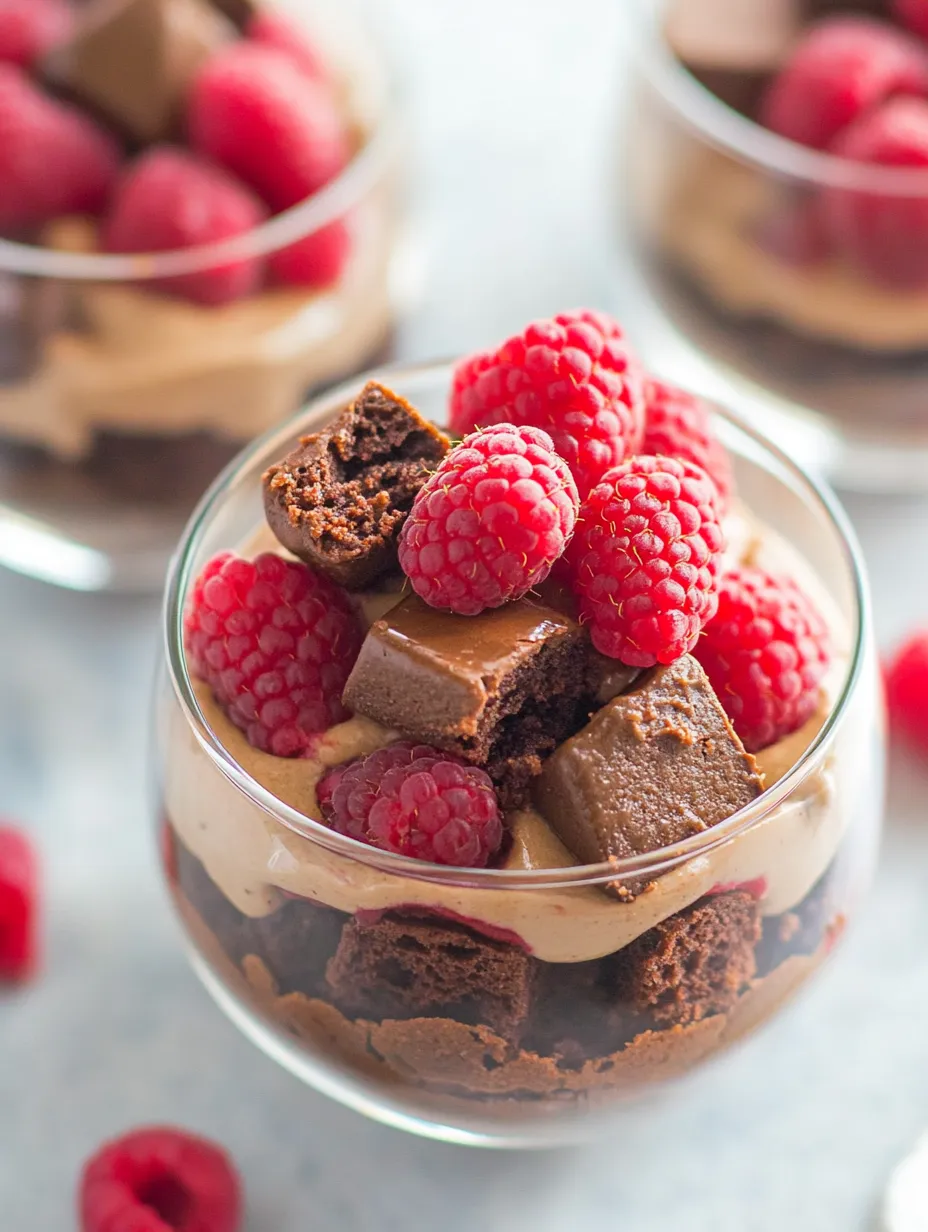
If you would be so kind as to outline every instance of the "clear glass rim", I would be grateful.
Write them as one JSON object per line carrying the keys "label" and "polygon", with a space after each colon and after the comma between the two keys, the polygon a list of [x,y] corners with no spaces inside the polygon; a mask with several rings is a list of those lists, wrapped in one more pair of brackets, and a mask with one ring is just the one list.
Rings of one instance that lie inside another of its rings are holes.
{"label": "clear glass rim", "polygon": [[398,77],[382,44],[375,49],[384,77],[384,98],[374,124],[346,166],[332,181],[297,205],[271,217],[249,232],[210,244],[169,251],[131,254],[73,253],[0,238],[0,273],[88,281],[139,281],[183,275],[274,252],[317,231],[349,212],[378,182],[401,146],[403,129],[401,94]]}
{"label": "clear glass rim", "polygon": [[205,494],[186,527],[170,567],[163,608],[165,655],[171,686],[196,739],[220,772],[251,800],[294,833],[337,854],[390,874],[470,889],[552,889],[601,884],[618,879],[653,878],[687,860],[706,853],[761,822],[822,762],[860,681],[871,632],[870,606],[860,550],[850,524],[835,496],[809,476],[784,453],[734,412],[718,406],[717,413],[768,455],[796,481],[804,498],[817,508],[836,535],[852,585],[855,605],[854,643],[845,680],[829,716],[809,748],[785,776],[751,804],[715,827],[655,852],[632,858],[552,870],[463,869],[433,864],[378,850],[331,830],[280,801],[236,762],[210,727],[196,697],[183,646],[183,608],[194,578],[195,561],[203,538],[216,512],[232,488],[263,457],[268,463],[290,446],[311,413],[346,404],[367,379],[380,379],[401,389],[405,379],[450,377],[453,360],[413,364],[391,364],[355,378],[309,402],[301,411],[254,441],[228,465]]}
{"label": "clear glass rim", "polygon": [[630,60],[685,126],[701,134],[706,143],[772,174],[824,188],[841,188],[888,196],[917,197],[928,195],[928,171],[920,168],[885,167],[862,163],[808,148],[776,134],[736,111],[700,83],[674,55],[661,29],[666,0],[633,0],[631,7],[634,43]]}

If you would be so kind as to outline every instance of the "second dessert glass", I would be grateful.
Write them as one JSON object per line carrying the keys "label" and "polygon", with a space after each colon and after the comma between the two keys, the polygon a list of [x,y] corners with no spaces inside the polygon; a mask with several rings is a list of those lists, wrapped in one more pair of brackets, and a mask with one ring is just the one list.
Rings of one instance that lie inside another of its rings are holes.
{"label": "second dessert glass", "polygon": [[[874,869],[882,805],[883,743],[877,661],[860,561],[844,518],[831,499],[765,440],[720,410],[717,425],[758,523],[772,529],[759,550],[810,572],[834,613],[840,656],[832,698],[813,737],[807,728],[759,755],[771,786],[753,804],[707,832],[649,855],[605,865],[568,865],[554,837],[513,827],[523,866],[476,870],[435,866],[384,852],[343,837],[307,816],[301,764],[258,752],[224,718],[205,687],[190,678],[181,625],[191,586],[207,560],[219,551],[262,548],[261,475],[302,436],[326,424],[358,391],[355,382],[314,401],[301,415],[250,447],[212,487],[188,528],[172,569],[165,609],[165,660],[157,700],[159,798],[156,815],[165,874],[196,971],[224,1011],[262,1050],[316,1089],[385,1123],[452,1142],[506,1147],[555,1144],[587,1136],[609,1110],[691,1070],[773,1016],[796,989],[814,975],[857,907]],[[436,423],[444,420],[452,368],[444,364],[377,373]],[[615,880],[651,885],[625,903],[603,891]],[[337,761],[365,753],[363,729],[347,723],[358,746],[337,749]],[[698,992],[694,1001],[673,996],[674,970]],[[666,991],[655,998],[641,984],[650,979]]]}
{"label": "second dessert glass", "polygon": [[654,366],[716,398],[736,397],[748,415],[795,457],[848,487],[874,491],[925,490],[928,483],[928,294],[923,286],[886,286],[837,255],[821,251],[809,219],[823,196],[848,193],[857,201],[888,205],[892,216],[922,215],[928,206],[928,174],[924,170],[866,165],[806,148],[764,129],[752,117],[756,96],[773,65],[754,58],[765,55],[765,28],[777,25],[765,0],[744,0],[737,13],[747,34],[743,67],[721,29],[709,27],[703,41],[724,49],[726,70],[705,70],[706,85],[679,59],[667,36],[665,16],[685,5],[634,5],[630,95],[622,123],[613,194],[625,275],[630,276],[641,349]]}

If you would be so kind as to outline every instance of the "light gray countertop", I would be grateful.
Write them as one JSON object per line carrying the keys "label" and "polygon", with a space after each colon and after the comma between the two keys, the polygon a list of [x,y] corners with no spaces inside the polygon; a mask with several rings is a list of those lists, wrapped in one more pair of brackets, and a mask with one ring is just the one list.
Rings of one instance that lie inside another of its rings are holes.
{"label": "light gray countertop", "polygon": [[[865,1229],[891,1164],[928,1122],[928,830],[922,808],[928,773],[908,763],[895,766],[888,832],[877,890],[824,976],[778,1023],[724,1062],[622,1121],[595,1147],[549,1155],[496,1155],[421,1142],[367,1122],[303,1088],[256,1051],[224,1020],[188,969],[155,871],[148,805],[148,712],[158,627],[156,602],[69,595],[9,575],[0,577],[0,813],[19,818],[40,834],[46,861],[48,948],[44,975],[33,987],[0,1001],[0,1226],[6,1232],[65,1232],[74,1227],[73,1198],[79,1163],[104,1137],[136,1124],[163,1120],[214,1135],[230,1148],[243,1170],[249,1198],[248,1232],[470,1232],[564,1232],[590,1224],[654,1232],[825,1232]],[[417,235],[430,277],[400,336],[405,358],[449,352],[493,339],[532,317],[581,303],[617,306],[620,293],[608,283],[602,215],[602,159],[622,37],[621,0],[469,0],[381,0],[407,61],[419,146]],[[871,566],[880,639],[888,645],[928,610],[928,576],[923,568],[928,505],[856,499],[849,503]]]}

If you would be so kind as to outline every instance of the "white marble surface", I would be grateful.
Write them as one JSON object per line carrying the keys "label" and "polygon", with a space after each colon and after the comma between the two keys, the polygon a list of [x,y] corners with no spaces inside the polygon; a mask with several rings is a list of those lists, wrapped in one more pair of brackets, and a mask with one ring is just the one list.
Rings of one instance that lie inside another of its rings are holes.
{"label": "white marble surface", "polygon": [[[81,1159],[105,1136],[141,1122],[172,1121],[221,1138],[236,1155],[248,1186],[248,1232],[522,1232],[571,1232],[587,1223],[652,1232],[829,1232],[867,1229],[891,1164],[928,1122],[928,831],[923,812],[928,770],[896,765],[887,840],[876,893],[825,976],[778,1024],[715,1069],[615,1127],[608,1140],[588,1149],[549,1155],[499,1156],[423,1143],[371,1124],[302,1088],[240,1038],[213,1006],[185,965],[154,867],[148,821],[147,714],[158,623],[155,602],[69,596],[5,575],[0,578],[0,812],[20,818],[40,835],[47,863],[47,970],[35,987],[0,1001],[0,1227],[6,1232],[64,1232],[75,1227],[73,1188]],[[430,280],[400,339],[403,356],[436,354],[487,341],[528,318],[574,304],[617,302],[607,278],[600,198],[602,141],[621,50],[623,0],[468,0],[380,0],[407,61],[418,116],[420,236],[429,258]],[[928,575],[923,568],[928,505],[856,500],[851,506],[874,576],[880,637],[887,645],[928,610]]]}

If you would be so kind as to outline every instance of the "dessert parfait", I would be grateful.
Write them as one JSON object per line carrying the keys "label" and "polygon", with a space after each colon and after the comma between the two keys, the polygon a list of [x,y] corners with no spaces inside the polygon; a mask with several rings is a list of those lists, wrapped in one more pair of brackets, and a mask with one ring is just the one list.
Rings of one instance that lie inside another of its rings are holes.
{"label": "dessert parfait", "polygon": [[383,64],[340,5],[282,6],[258,0],[2,0],[0,24],[0,562],[81,588],[160,586],[167,555],[199,494],[243,443],[296,409],[310,389],[343,378],[385,352],[391,332],[388,269],[395,228],[396,147]]}
{"label": "dessert parfait", "polygon": [[[647,286],[697,362],[707,356],[715,376],[750,384],[757,405],[786,420],[841,480],[866,487],[924,486],[928,436],[925,396],[928,385],[928,22],[923,4],[909,0],[834,0],[671,0],[653,22],[644,21],[627,140],[623,184],[631,245]],[[659,326],[652,343],[662,347]]]}
{"label": "dessert parfait", "polygon": [[880,816],[881,724],[874,660],[853,553],[824,498],[781,457],[687,392],[647,377],[618,324],[602,314],[576,311],[534,325],[499,348],[447,367],[392,372],[319,401],[292,425],[260,442],[214,492],[182,547],[168,593],[168,682],[159,711],[164,866],[201,975],[226,1010],[265,1049],[318,1088],[391,1123],[454,1140],[510,1144],[559,1140],[621,1098],[688,1071],[765,1020],[816,970],[842,932],[871,869]]}

